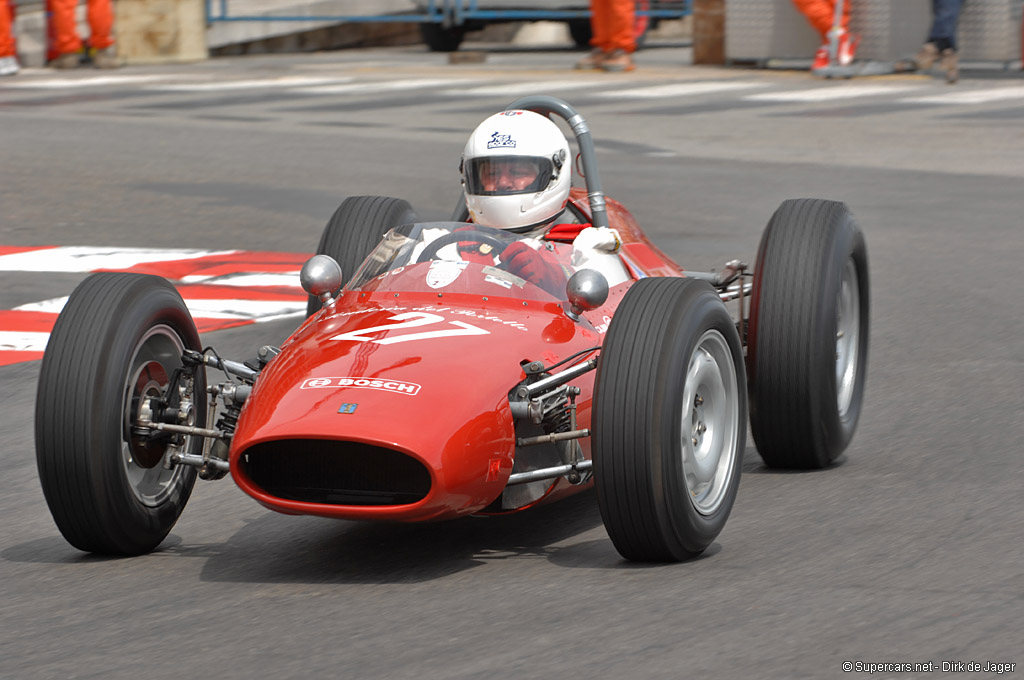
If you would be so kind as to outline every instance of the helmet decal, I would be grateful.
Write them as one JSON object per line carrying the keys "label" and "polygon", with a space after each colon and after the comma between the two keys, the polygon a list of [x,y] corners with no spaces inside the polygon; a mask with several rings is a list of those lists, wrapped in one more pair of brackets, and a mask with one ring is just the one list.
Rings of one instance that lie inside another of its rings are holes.
{"label": "helmet decal", "polygon": [[516,148],[516,141],[512,138],[510,134],[502,134],[496,131],[492,135],[491,139],[487,142],[487,149],[502,148]]}

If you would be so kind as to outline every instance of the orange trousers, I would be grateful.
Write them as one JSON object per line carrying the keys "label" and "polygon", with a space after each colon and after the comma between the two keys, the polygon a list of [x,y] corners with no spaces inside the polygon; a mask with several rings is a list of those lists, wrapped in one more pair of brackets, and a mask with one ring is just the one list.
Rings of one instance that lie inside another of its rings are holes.
{"label": "orange trousers", "polygon": [[[836,0],[793,0],[794,4],[805,16],[809,22],[822,36],[823,42],[827,42],[827,34],[833,25],[835,13]],[[848,30],[851,0],[844,0],[842,23],[841,27]]]}
{"label": "orange trousers", "polygon": [[[48,0],[50,12],[51,30],[53,38],[52,50],[58,55],[80,51],[84,45],[78,34],[75,14],[78,0]],[[99,50],[105,49],[115,44],[112,36],[113,18],[113,10],[111,0],[87,0],[87,18],[90,28],[89,47]]]}
{"label": "orange trousers", "polygon": [[607,52],[617,49],[621,49],[631,53],[635,51],[636,45],[634,29],[635,19],[635,0],[590,0],[592,34],[591,46]]}
{"label": "orange trousers", "polygon": [[14,10],[13,3],[9,0],[0,0],[0,58],[14,56],[16,56],[16,42],[12,33],[13,14]]}

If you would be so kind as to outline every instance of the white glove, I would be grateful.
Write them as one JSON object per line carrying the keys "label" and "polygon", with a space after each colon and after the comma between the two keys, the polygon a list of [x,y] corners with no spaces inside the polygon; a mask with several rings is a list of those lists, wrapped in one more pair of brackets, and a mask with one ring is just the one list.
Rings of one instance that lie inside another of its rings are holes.
{"label": "white glove", "polygon": [[618,233],[615,229],[606,227],[587,227],[580,232],[573,242],[574,249],[579,250],[596,250],[611,253],[617,252],[621,245],[621,240]]}

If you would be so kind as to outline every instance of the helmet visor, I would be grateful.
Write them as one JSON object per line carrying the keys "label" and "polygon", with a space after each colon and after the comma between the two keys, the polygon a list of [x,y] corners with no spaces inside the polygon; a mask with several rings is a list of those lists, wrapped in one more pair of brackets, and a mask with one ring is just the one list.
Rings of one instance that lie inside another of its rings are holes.
{"label": "helmet visor", "polygon": [[552,160],[543,157],[521,156],[489,156],[471,159],[465,162],[464,176],[467,193],[484,196],[495,196],[534,193],[545,190],[554,176]]}

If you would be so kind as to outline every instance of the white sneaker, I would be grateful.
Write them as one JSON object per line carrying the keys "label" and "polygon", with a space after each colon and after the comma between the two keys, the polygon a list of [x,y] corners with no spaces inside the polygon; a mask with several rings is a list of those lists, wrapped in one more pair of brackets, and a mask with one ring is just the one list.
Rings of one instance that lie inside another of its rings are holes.
{"label": "white sneaker", "polygon": [[17,74],[20,70],[20,66],[16,57],[12,56],[9,56],[0,58],[0,76],[9,76]]}

